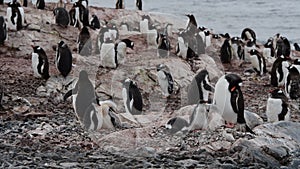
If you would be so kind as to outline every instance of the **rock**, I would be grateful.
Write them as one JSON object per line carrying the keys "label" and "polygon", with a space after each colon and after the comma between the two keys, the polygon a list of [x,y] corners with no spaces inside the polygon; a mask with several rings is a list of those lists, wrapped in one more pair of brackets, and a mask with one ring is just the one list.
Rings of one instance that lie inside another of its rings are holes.
{"label": "rock", "polygon": [[263,120],[260,116],[255,113],[245,110],[244,113],[244,115],[246,123],[250,129],[252,129],[257,126],[263,124]]}
{"label": "rock", "polygon": [[59,164],[61,165],[61,166],[65,168],[73,168],[77,166],[78,166],[79,163],[75,162],[64,162]]}
{"label": "rock", "polygon": [[49,96],[47,92],[47,90],[45,86],[39,86],[36,91],[37,95],[41,96],[45,96],[43,97],[48,96]]}
{"label": "rock", "polygon": [[235,140],[232,134],[230,133],[228,133],[224,130],[222,134],[222,135],[226,140],[231,142],[235,141]]}
{"label": "rock", "polygon": [[195,167],[198,163],[198,161],[191,159],[187,159],[185,160],[181,160],[176,162],[181,166],[185,168],[191,168]]}

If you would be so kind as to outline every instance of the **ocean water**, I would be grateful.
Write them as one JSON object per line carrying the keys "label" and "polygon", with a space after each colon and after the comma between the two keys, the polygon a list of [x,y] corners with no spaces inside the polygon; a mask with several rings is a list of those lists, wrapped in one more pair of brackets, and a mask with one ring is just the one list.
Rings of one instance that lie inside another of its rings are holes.
{"label": "ocean water", "polygon": [[[256,33],[258,41],[265,42],[270,37],[277,33],[281,34],[289,39],[291,43],[295,42],[300,43],[300,12],[299,8],[300,4],[299,0],[274,1],[268,0],[191,0],[187,1],[183,0],[143,0],[143,11],[165,13],[173,15],[184,22],[188,19],[183,15],[188,14],[194,14],[199,26],[204,26],[213,29],[215,33],[228,33],[232,36],[239,36],[244,28],[248,27],[253,29]],[[94,6],[114,8],[116,0],[89,0],[90,5]],[[125,0],[125,8],[135,10],[135,0]],[[46,2],[55,2],[58,0],[46,0]]]}
{"label": "ocean water", "polygon": [[[187,18],[183,15],[190,13],[194,14],[199,26],[204,26],[213,29],[215,33],[229,33],[233,36],[239,36],[244,28],[248,27],[253,29],[256,33],[258,41],[265,42],[270,37],[277,33],[279,33],[286,37],[293,43],[295,42],[300,43],[300,12],[299,8],[300,4],[299,0],[272,1],[270,0],[250,0],[252,1],[244,0],[191,0],[187,1],[183,0],[143,0],[143,11],[165,13],[174,15],[186,22]],[[109,7],[114,8],[116,0],[89,0],[90,4],[94,6]],[[125,9],[135,9],[135,0],[125,0]]]}

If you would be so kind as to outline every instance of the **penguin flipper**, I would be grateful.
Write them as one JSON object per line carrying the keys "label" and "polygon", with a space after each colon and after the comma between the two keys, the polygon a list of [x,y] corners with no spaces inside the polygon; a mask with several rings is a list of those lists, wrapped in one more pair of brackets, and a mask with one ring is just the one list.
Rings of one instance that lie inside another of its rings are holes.
{"label": "penguin flipper", "polygon": [[64,95],[63,100],[66,101],[72,94],[73,89],[70,90]]}

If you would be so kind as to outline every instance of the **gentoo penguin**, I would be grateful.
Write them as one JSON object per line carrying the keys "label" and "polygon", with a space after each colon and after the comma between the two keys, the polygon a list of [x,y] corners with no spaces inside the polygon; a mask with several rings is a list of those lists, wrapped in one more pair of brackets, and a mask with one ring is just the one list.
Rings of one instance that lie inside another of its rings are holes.
{"label": "gentoo penguin", "polygon": [[232,48],[230,43],[230,39],[225,39],[221,47],[220,54],[220,58],[222,63],[231,63],[232,57],[233,59],[232,52]]}
{"label": "gentoo penguin", "polygon": [[271,38],[273,37],[269,38],[265,44],[264,43],[263,56],[264,58],[269,60],[270,59],[274,57],[275,55],[275,49],[273,47],[273,38]]}
{"label": "gentoo penguin", "polygon": [[[176,55],[183,58],[183,59],[187,59],[188,44],[187,39],[187,34],[186,30],[183,30],[179,32],[177,40],[176,51]],[[202,40],[203,39],[199,36],[198,35],[198,39]]]}
{"label": "gentoo penguin", "polygon": [[253,50],[250,50],[250,61],[253,68],[257,74],[258,75],[262,76],[265,73],[267,73],[265,58],[255,49],[251,49]]}
{"label": "gentoo penguin", "polygon": [[100,22],[98,18],[95,14],[93,14],[91,19],[90,22],[90,26],[93,30],[98,29],[100,29]]}
{"label": "gentoo penguin", "polygon": [[0,45],[4,45],[5,40],[7,39],[7,35],[8,35],[7,33],[7,29],[5,21],[3,16],[0,16]]}
{"label": "gentoo penguin", "polygon": [[244,60],[243,49],[242,44],[243,44],[240,38],[238,37],[232,37],[230,40],[231,47],[232,51],[232,59],[239,60]]}
{"label": "gentoo penguin", "polygon": [[74,3],[72,8],[69,12],[69,14],[71,19],[71,23],[70,23],[72,26],[82,28],[84,26],[89,26],[89,12],[88,8],[84,7],[84,5],[79,1]]}
{"label": "gentoo penguin", "polygon": [[298,99],[300,96],[300,62],[297,60],[295,61],[299,62],[299,65],[294,63],[288,68],[289,70],[285,83],[285,91],[288,97],[289,98],[294,99]]}
{"label": "gentoo penguin", "polygon": [[124,81],[123,86],[122,95],[126,112],[127,113],[129,113],[133,115],[138,115],[142,114],[143,102],[141,93],[136,83],[129,78]]}
{"label": "gentoo penguin", "polygon": [[188,20],[186,28],[187,31],[195,32],[195,31],[198,27],[197,28],[197,23],[195,18],[193,14],[189,14],[185,15],[188,17]]}
{"label": "gentoo penguin", "polygon": [[78,0],[78,4],[79,3],[85,7],[86,8],[88,8],[88,0]]}
{"label": "gentoo penguin", "polygon": [[296,51],[300,51],[300,48],[298,44],[296,43],[293,44]]}
{"label": "gentoo penguin", "polygon": [[214,92],[214,90],[213,86],[211,86],[210,82],[209,75],[208,71],[205,69],[203,69],[194,77],[188,89],[188,104],[190,105],[200,103],[206,103],[210,102],[209,97],[209,93]]}
{"label": "gentoo penguin", "polygon": [[140,32],[146,35],[146,38],[148,45],[157,45],[157,39],[159,34],[149,15],[143,15],[139,25],[140,29]]}
{"label": "gentoo penguin", "polygon": [[83,126],[86,130],[95,130],[101,127],[102,124],[99,122],[102,122],[101,115],[98,113],[97,108],[97,101],[95,92],[94,87],[92,83],[88,77],[88,73],[84,70],[83,70],[81,71],[80,71],[78,80],[75,85],[73,89],[69,91],[65,94],[64,99],[65,100],[70,96],[72,96],[73,106],[76,115],[79,120]]}
{"label": "gentoo penguin", "polygon": [[180,117],[173,117],[175,118],[171,118],[167,123],[165,126],[166,130],[171,134],[174,134],[178,132],[179,131],[184,131],[189,125],[189,123],[184,119]]}
{"label": "gentoo penguin", "polygon": [[32,55],[32,66],[35,78],[36,77],[40,77],[44,79],[48,79],[50,77],[49,74],[49,65],[48,58],[44,50],[39,46],[32,46],[33,50]]}
{"label": "gentoo penguin", "polygon": [[122,39],[121,41],[115,44],[115,53],[117,56],[116,55],[116,60],[117,64],[122,63],[124,63],[126,58],[126,48],[129,48],[133,50],[134,48],[134,42],[128,39]]}
{"label": "gentoo penguin", "polygon": [[291,51],[291,47],[289,41],[286,37],[280,37],[280,40],[279,38],[277,42],[276,57],[280,57],[282,55],[287,58],[290,58]]}
{"label": "gentoo penguin", "polygon": [[81,30],[78,37],[77,41],[78,45],[78,53],[84,56],[86,56],[90,55],[92,50],[92,45],[90,41],[89,43],[90,38],[90,34],[88,29],[85,25]]}
{"label": "gentoo penguin", "polygon": [[223,118],[227,123],[227,127],[233,127],[235,123],[245,124],[244,111],[244,100],[243,95],[241,89],[242,84],[242,80],[238,75],[234,74],[226,74],[228,75],[223,75],[217,82],[215,86],[214,101],[213,101],[221,113]]}
{"label": "gentoo penguin", "polygon": [[136,0],[136,6],[138,10],[142,10],[142,0]]}
{"label": "gentoo penguin", "polygon": [[249,40],[244,47],[244,58],[246,62],[250,62],[250,50],[255,49],[256,49],[256,43],[254,42],[255,41]]}
{"label": "gentoo penguin", "polygon": [[17,1],[13,0],[13,1],[8,3],[7,14],[7,25],[9,29],[17,31],[22,29],[25,23],[25,17],[24,10],[21,6]]}
{"label": "gentoo penguin", "polygon": [[[277,42],[281,37],[280,33],[275,34],[272,38],[273,40],[272,45],[273,43],[273,49],[276,50],[277,50]],[[275,56],[277,56],[276,53]],[[275,52],[276,52],[276,51],[275,50]]]}
{"label": "gentoo penguin", "polygon": [[167,35],[162,33],[159,33],[158,37],[157,38],[157,55],[160,57],[168,57],[170,53],[170,43],[169,39]]}
{"label": "gentoo penguin", "polygon": [[242,31],[241,36],[242,40],[246,41],[250,41],[249,40],[254,42],[255,44],[256,42],[256,36],[255,32],[251,29],[250,28],[246,28]]}
{"label": "gentoo penguin", "polygon": [[65,8],[58,7],[59,8],[55,8],[53,11],[53,13],[55,17],[55,23],[63,27],[67,27],[68,26],[70,21],[69,19],[69,15]]}
{"label": "gentoo penguin", "polygon": [[66,77],[70,72],[72,68],[72,55],[71,51],[68,46],[64,41],[60,41],[58,44],[57,50],[56,53],[56,59],[55,61],[56,67],[60,73],[61,73],[63,77]]}
{"label": "gentoo penguin", "polygon": [[172,76],[168,67],[164,64],[159,64],[157,67],[157,74],[158,82],[160,86],[163,96],[167,98],[168,97],[173,93],[173,89],[174,83]]}
{"label": "gentoo penguin", "polygon": [[290,111],[288,105],[288,99],[284,93],[281,89],[276,89],[270,92],[271,96],[268,98],[267,103],[266,113],[267,117],[267,121],[270,122],[282,121],[284,121],[282,120],[289,121],[290,117]]}
{"label": "gentoo penguin", "polygon": [[43,0],[37,0],[36,3],[37,10],[38,9],[44,9],[45,7],[45,1]]}
{"label": "gentoo penguin", "polygon": [[116,5],[116,9],[124,9],[125,8],[124,3],[124,1],[122,0],[117,0]]}
{"label": "gentoo penguin", "polygon": [[116,56],[115,47],[115,43],[111,40],[107,40],[103,43],[102,43],[100,51],[100,61],[102,66],[108,68],[117,68],[118,64],[118,61]]}
{"label": "gentoo penguin", "polygon": [[203,31],[205,35],[205,46],[208,47],[211,45],[211,34],[209,30],[205,30]]}
{"label": "gentoo penguin", "polygon": [[205,52],[205,48],[206,46],[204,41],[200,34],[200,31],[201,32],[198,28],[199,32],[198,34],[197,32],[195,36],[196,40],[197,48],[197,53],[196,53],[199,57],[201,54],[205,54],[206,50]]}
{"label": "gentoo penguin", "polygon": [[288,58],[286,58],[282,55],[276,59],[272,66],[271,73],[271,80],[270,82],[272,86],[276,87],[280,86],[284,86],[289,70],[287,69],[291,66],[290,65],[287,59]]}

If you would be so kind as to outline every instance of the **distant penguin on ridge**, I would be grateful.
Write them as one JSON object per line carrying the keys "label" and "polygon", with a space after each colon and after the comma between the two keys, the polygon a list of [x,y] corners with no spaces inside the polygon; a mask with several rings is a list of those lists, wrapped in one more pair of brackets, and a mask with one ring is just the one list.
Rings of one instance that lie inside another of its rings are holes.
{"label": "distant penguin on ridge", "polygon": [[37,0],[36,3],[37,10],[38,9],[45,9],[45,1],[43,0]]}
{"label": "distant penguin on ridge", "polygon": [[98,29],[100,29],[100,22],[98,18],[95,14],[93,14],[91,19],[90,22],[90,26],[93,30]]}
{"label": "distant penguin on ridge", "polygon": [[55,8],[53,11],[54,17],[55,15],[55,23],[63,27],[67,27],[68,26],[70,21],[68,12],[67,12],[65,8],[57,7],[59,8]]}
{"label": "distant penguin on ridge", "polygon": [[209,99],[209,93],[210,93],[214,92],[214,88],[210,83],[209,74],[207,70],[205,69],[203,69],[194,77],[191,83],[188,88],[188,105],[196,104],[201,103],[207,103],[211,102]]}
{"label": "distant penguin on ridge", "polygon": [[8,36],[6,23],[3,16],[0,16],[0,46],[5,44],[3,43],[6,41],[7,37]]}
{"label": "distant penguin on ridge", "polygon": [[263,74],[267,73],[265,58],[255,49],[251,49],[249,53],[250,53],[250,61],[253,68],[257,74],[258,75],[262,76]]}
{"label": "distant penguin on ridge", "polygon": [[290,117],[290,111],[288,101],[288,99],[284,93],[281,89],[276,89],[270,92],[270,96],[267,101],[267,106],[266,110],[267,120],[268,122],[285,121],[289,121]]}
{"label": "distant penguin on ridge", "polygon": [[174,83],[174,81],[169,69],[166,64],[159,64],[157,67],[157,74],[158,82],[160,86],[163,96],[167,98],[168,97],[173,93]]}
{"label": "distant penguin on ridge", "polygon": [[124,3],[124,1],[122,0],[117,0],[116,5],[116,9],[124,9],[125,8]]}
{"label": "distant penguin on ridge", "polygon": [[136,0],[136,6],[138,10],[142,10],[142,0]]}
{"label": "distant penguin on ridge", "polygon": [[39,78],[48,79],[50,77],[49,74],[49,65],[48,58],[44,50],[39,46],[32,46],[33,50],[32,55],[32,66],[34,74],[34,76]]}
{"label": "distant penguin on ridge", "polygon": [[64,41],[60,41],[58,44],[56,53],[56,57],[55,62],[57,70],[61,73],[63,77],[67,77],[67,75],[71,72],[72,66],[72,55],[71,51],[68,46]]}
{"label": "distant penguin on ridge", "polygon": [[130,79],[128,78],[124,81],[123,85],[122,96],[126,112],[127,113],[129,113],[133,115],[138,115],[142,114],[143,102],[141,93],[136,83]]}

